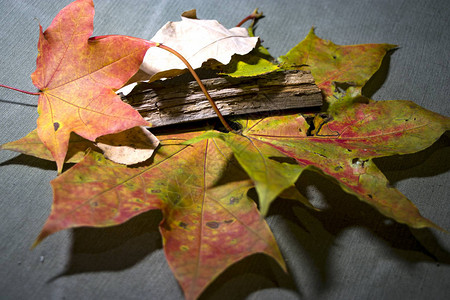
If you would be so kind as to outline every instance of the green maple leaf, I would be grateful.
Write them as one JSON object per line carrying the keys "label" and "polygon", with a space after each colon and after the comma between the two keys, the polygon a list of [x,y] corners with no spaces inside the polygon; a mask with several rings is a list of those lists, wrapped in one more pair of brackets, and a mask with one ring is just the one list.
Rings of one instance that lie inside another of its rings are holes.
{"label": "green maple leaf", "polygon": [[337,45],[330,41],[321,39],[315,35],[313,27],[306,38],[301,42],[290,50],[286,55],[279,57],[279,60],[284,68],[289,69],[293,68],[297,69],[310,70],[316,81],[316,83],[326,96],[328,101],[332,102],[333,86],[334,83],[346,83],[360,91],[365,84],[380,67],[382,59],[387,52],[397,47],[396,45],[386,44],[371,44],[349,45],[345,46]]}

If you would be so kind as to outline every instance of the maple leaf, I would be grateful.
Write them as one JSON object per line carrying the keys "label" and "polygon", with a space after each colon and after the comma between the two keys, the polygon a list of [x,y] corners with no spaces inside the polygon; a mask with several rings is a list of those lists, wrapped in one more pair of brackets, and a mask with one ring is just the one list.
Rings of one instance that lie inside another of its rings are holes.
{"label": "maple leaf", "polygon": [[52,154],[60,172],[67,152],[70,133],[74,132],[87,139],[93,141],[99,136],[117,132],[137,126],[149,125],[132,107],[125,103],[113,92],[124,84],[132,75],[136,73],[147,49],[155,44],[144,40],[123,36],[111,36],[98,39],[89,39],[93,31],[94,6],[91,0],[77,0],[60,11],[47,30],[43,33],[41,25],[38,46],[39,54],[36,61],[37,67],[31,77],[35,86],[41,90],[38,105],[39,117],[37,121],[39,137]]}
{"label": "maple leaf", "polygon": [[330,41],[321,39],[315,35],[313,27],[307,36],[304,40],[294,47],[285,55],[278,58],[284,68],[289,68],[310,70],[318,86],[327,97],[329,101],[334,100],[330,97],[333,93],[333,83],[346,83],[356,88],[360,91],[365,84],[379,68],[383,58],[388,51],[397,47],[396,45],[386,44],[371,44],[349,45],[345,46],[337,45]]}
{"label": "maple leaf", "polygon": [[335,179],[344,190],[373,206],[386,216],[415,228],[429,227],[440,228],[438,226],[421,216],[417,208],[399,191],[389,186],[389,182],[373,162],[373,158],[399,154],[413,153],[428,147],[440,137],[445,131],[450,130],[450,119],[422,108],[410,101],[370,101],[366,103],[356,103],[333,120],[324,120],[314,136],[307,135],[309,125],[301,115],[270,117],[264,119],[240,121],[245,128],[240,135],[210,131],[187,142],[194,143],[204,138],[220,138],[232,149],[236,158],[255,183],[263,213],[267,211],[268,207],[281,191],[296,181],[301,172],[307,168],[318,171]]}
{"label": "maple leaf", "polygon": [[167,260],[184,291],[187,299],[194,299],[224,270],[233,263],[254,253],[264,253],[272,257],[285,269],[284,263],[274,238],[267,224],[259,213],[253,200],[247,197],[247,191],[254,186],[245,174],[232,159],[232,152],[219,140],[204,140],[192,146],[181,145],[180,142],[203,132],[158,137],[165,142],[157,152],[152,163],[136,168],[130,168],[107,160],[99,153],[91,152],[85,159],[51,182],[54,192],[54,201],[51,213],[36,243],[53,233],[63,229],[81,226],[103,227],[122,223],[136,215],[152,209],[162,209],[164,218],[160,226]]}

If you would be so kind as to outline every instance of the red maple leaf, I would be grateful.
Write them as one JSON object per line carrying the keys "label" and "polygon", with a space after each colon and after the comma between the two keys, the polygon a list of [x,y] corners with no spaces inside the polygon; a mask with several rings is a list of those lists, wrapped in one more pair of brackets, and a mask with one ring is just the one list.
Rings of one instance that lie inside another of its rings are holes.
{"label": "red maple leaf", "polygon": [[35,86],[41,90],[38,105],[38,111],[40,115],[37,121],[39,137],[52,154],[60,172],[67,152],[70,133],[74,132],[87,139],[93,141],[100,136],[125,130],[136,126],[149,125],[131,106],[122,102],[119,96],[113,92],[119,88],[133,75],[137,72],[147,49],[156,44],[145,40],[126,36],[106,36],[99,39],[90,39],[93,29],[94,8],[92,0],[79,0],[70,4],[60,11],[47,30],[43,32],[41,26],[38,46],[39,54],[37,58],[37,68],[31,77]]}

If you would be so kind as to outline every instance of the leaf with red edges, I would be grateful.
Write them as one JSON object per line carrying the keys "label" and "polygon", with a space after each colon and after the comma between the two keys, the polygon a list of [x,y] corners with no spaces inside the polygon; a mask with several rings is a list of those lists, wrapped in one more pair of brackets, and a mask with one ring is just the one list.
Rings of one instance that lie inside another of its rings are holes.
{"label": "leaf with red edges", "polygon": [[[203,138],[220,138],[234,151],[234,155],[253,181],[257,189],[263,211],[267,211],[270,202],[295,181],[304,169],[311,168],[335,179],[344,190],[355,195],[361,200],[373,206],[386,216],[415,228],[428,227],[440,228],[427,219],[421,216],[418,210],[403,194],[391,187],[385,177],[372,161],[373,158],[399,154],[413,153],[428,147],[450,128],[450,119],[424,109],[410,101],[379,101],[381,102],[355,103],[335,119],[324,119],[315,135],[311,136],[305,134],[308,125],[302,116],[298,115],[265,118],[260,120],[246,120],[240,121],[244,128],[241,135],[211,131],[189,142],[197,142]],[[269,198],[266,191],[272,193]],[[293,171],[288,172],[286,167]]]}
{"label": "leaf with red edges", "polygon": [[397,47],[396,45],[386,44],[371,44],[349,45],[345,46],[337,45],[330,41],[321,39],[315,35],[313,27],[305,39],[289,51],[286,55],[279,57],[279,59],[283,64],[283,68],[290,68],[310,70],[317,84],[330,101],[334,100],[330,97],[333,93],[333,82],[346,83],[360,90],[365,84],[379,68],[383,58],[388,51]]}
{"label": "leaf with red edges", "polygon": [[87,139],[93,141],[99,136],[113,133],[137,126],[149,125],[132,107],[124,103],[113,91],[118,89],[138,70],[147,49],[155,44],[144,40],[125,36],[107,36],[100,39],[89,39],[93,31],[94,6],[91,0],[79,0],[70,4],[60,11],[47,30],[43,33],[41,26],[38,46],[39,54],[37,58],[37,69],[32,75],[33,84],[41,90],[38,105],[38,111],[40,115],[37,122],[39,136],[54,158],[60,172],[67,152],[70,133],[74,132]]}
{"label": "leaf with red edges", "polygon": [[[439,227],[420,215],[416,207],[402,194],[394,188],[390,187],[389,183],[385,177],[372,161],[372,158],[398,154],[403,154],[416,152],[428,147],[440,137],[445,131],[450,129],[450,119],[435,113],[428,111],[409,101],[383,101],[364,104],[356,104],[346,111],[341,113],[336,120],[329,120],[323,124],[321,128],[326,128],[327,135],[322,135],[320,130],[315,136],[286,137],[271,135],[255,135],[250,131],[246,133],[251,139],[256,139],[273,147],[285,155],[296,160],[299,165],[319,170],[337,180],[343,189],[378,209],[381,213],[397,221],[416,228],[427,227]],[[265,126],[263,121],[259,126]]]}
{"label": "leaf with red edges", "polygon": [[259,213],[253,200],[247,197],[247,193],[253,184],[232,157],[232,153],[221,140],[211,139],[204,140],[192,146],[181,145],[179,142],[194,137],[200,133],[190,133],[158,137],[164,143],[156,153],[152,162],[140,167],[132,168],[106,160],[102,155],[94,152],[89,154],[85,159],[51,182],[54,192],[54,201],[50,216],[36,242],[37,243],[49,235],[60,230],[81,226],[103,227],[122,223],[136,215],[152,209],[162,209],[164,218],[160,228],[163,238],[164,248],[168,262],[185,293],[187,299],[194,299],[224,270],[232,264],[254,253],[264,253],[272,257],[285,269],[284,263],[274,238],[267,224]]}

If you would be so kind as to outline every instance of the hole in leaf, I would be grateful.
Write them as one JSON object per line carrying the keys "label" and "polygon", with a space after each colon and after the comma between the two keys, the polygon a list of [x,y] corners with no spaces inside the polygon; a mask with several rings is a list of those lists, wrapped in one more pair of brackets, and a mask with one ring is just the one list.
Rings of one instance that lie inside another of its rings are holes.
{"label": "hole in leaf", "polygon": [[309,126],[309,127],[306,133],[307,136],[312,136],[312,132],[316,129],[314,123],[314,117],[306,117],[305,119],[307,123]]}
{"label": "hole in leaf", "polygon": [[59,129],[60,125],[58,122],[54,122],[53,124],[55,133],[58,129]]}
{"label": "hole in leaf", "polygon": [[336,86],[336,91],[342,94],[343,95],[345,95],[347,90],[352,86],[354,86],[355,85],[348,82],[334,82],[335,88]]}
{"label": "hole in leaf", "polygon": [[364,167],[365,163],[369,160],[362,160],[359,158],[355,158],[353,159],[352,160],[352,164],[357,166]]}
{"label": "hole in leaf", "polygon": [[269,157],[269,159],[273,160],[280,163],[284,163],[297,165],[297,161],[293,158],[289,157],[276,157],[272,156],[274,157]]}

